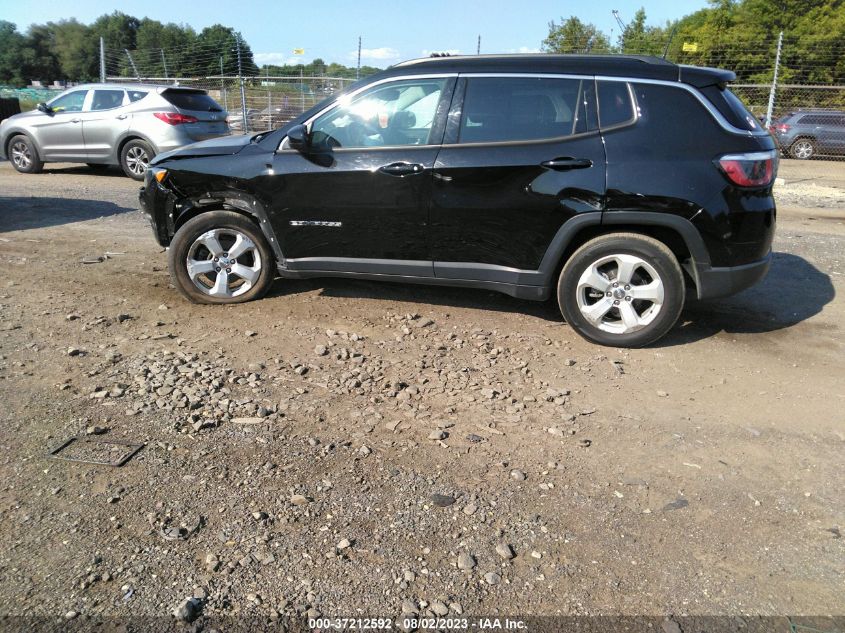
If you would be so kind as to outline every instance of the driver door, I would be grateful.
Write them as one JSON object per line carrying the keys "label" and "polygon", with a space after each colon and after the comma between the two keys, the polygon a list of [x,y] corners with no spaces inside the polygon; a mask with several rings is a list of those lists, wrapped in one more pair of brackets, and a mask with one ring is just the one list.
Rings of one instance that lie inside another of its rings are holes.
{"label": "driver door", "polygon": [[86,152],[83,137],[81,115],[89,90],[82,89],[72,91],[60,96],[49,103],[53,111],[38,117],[34,123],[36,139],[43,159],[47,161],[86,161]]}
{"label": "driver door", "polygon": [[271,199],[275,200],[271,213],[287,266],[293,270],[349,271],[424,276],[434,276],[428,240],[428,210],[431,192],[431,173],[441,142],[454,82],[453,75],[384,81],[360,92],[347,101],[339,100],[330,110],[318,116],[309,125],[311,145],[308,151],[287,150],[285,140],[274,158]]}

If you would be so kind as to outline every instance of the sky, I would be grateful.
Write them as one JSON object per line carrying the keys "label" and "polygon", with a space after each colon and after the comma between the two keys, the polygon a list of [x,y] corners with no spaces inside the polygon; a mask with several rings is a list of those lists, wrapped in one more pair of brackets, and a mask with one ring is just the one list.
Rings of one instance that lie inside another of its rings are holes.
{"label": "sky", "polygon": [[[119,10],[139,18],[148,17],[161,21],[187,24],[198,30],[218,22],[240,31],[254,52],[256,64],[307,63],[315,58],[355,66],[357,59],[358,36],[362,37],[362,64],[383,67],[404,60],[428,55],[432,52],[475,54],[480,34],[482,53],[536,52],[547,33],[549,21],[576,15],[582,21],[594,23],[615,41],[620,29],[611,12],[616,8],[625,22],[629,21],[640,6],[645,8],[649,24],[662,24],[707,6],[706,0],[624,0],[567,2],[547,0],[357,0],[353,2],[334,0],[303,2],[252,0],[244,2],[217,0],[152,2],[148,3],[83,0],[68,2],[41,2],[33,0],[0,0],[0,19],[14,22],[23,33],[30,24],[72,18],[89,24],[102,14]],[[304,49],[304,55],[294,56],[293,49]]]}

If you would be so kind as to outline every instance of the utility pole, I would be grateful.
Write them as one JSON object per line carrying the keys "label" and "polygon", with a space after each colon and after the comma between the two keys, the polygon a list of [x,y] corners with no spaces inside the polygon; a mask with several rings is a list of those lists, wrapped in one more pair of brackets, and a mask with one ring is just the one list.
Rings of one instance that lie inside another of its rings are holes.
{"label": "utility pole", "polygon": [[782,30],[779,35],[773,77],[767,109],[765,124],[767,130],[771,124],[775,100],[781,53],[782,49],[783,33]]}
{"label": "utility pole", "polygon": [[241,43],[241,37],[239,33],[236,35],[237,51],[237,58],[238,74],[240,86],[242,113],[243,127],[244,133],[248,133],[248,121],[245,90],[242,68]]}
{"label": "utility pole", "polygon": [[481,36],[479,33],[477,41],[477,55],[480,55],[481,43]]}
{"label": "utility pole", "polygon": [[100,36],[99,40],[100,50],[100,82],[105,83],[106,79],[105,56],[105,51],[104,38]]}
{"label": "utility pole", "polygon": [[160,49],[161,57],[164,69],[164,73],[166,81],[169,77],[168,76],[168,70],[167,68],[165,54],[163,49]]}
{"label": "utility pole", "polygon": [[360,79],[361,57],[362,43],[362,39],[359,35],[358,42],[358,54],[357,59],[356,80]]}

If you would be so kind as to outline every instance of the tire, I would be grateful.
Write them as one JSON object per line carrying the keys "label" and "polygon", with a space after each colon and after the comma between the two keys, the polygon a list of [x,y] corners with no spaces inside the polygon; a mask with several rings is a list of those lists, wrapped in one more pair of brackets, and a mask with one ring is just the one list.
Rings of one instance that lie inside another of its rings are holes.
{"label": "tire", "polygon": [[790,146],[789,153],[793,158],[804,160],[814,157],[817,151],[816,143],[813,139],[805,138],[799,138]]}
{"label": "tire", "polygon": [[21,173],[41,173],[44,163],[40,160],[34,143],[25,135],[16,135],[9,142],[7,155],[14,168]]}
{"label": "tire", "polygon": [[120,164],[125,174],[135,180],[143,180],[148,165],[155,155],[155,153],[150,145],[145,141],[138,139],[133,139],[126,143],[121,150],[120,159]]}
{"label": "tire", "polygon": [[558,303],[565,320],[580,335],[590,341],[601,345],[617,347],[641,347],[659,340],[674,326],[683,307],[685,294],[684,276],[677,259],[668,247],[658,240],[637,233],[614,233],[592,239],[576,250],[563,267],[558,283]]}
{"label": "tire", "polygon": [[[259,298],[269,290],[275,277],[275,261],[270,248],[259,227],[243,215],[230,211],[209,211],[190,219],[176,233],[171,243],[168,256],[171,279],[178,290],[193,303],[219,304],[240,303]],[[228,252],[238,244],[239,254]]]}

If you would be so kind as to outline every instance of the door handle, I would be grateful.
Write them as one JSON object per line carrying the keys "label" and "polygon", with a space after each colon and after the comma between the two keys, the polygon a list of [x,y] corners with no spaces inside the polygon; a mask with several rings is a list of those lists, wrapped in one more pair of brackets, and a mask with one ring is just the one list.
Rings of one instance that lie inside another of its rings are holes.
{"label": "door handle", "polygon": [[450,182],[454,179],[453,178],[452,176],[447,176],[437,172],[434,172],[432,175],[434,179],[439,180],[445,182]]}
{"label": "door handle", "polygon": [[79,123],[80,121],[80,119],[79,118],[78,118],[71,119],[70,123]]}
{"label": "door handle", "polygon": [[127,118],[127,115],[125,114],[121,114],[116,116],[116,119],[121,120],[123,120]]}
{"label": "door handle", "polygon": [[400,177],[408,175],[418,174],[423,172],[424,166],[420,164],[413,164],[405,162],[397,162],[379,167],[379,171],[392,176],[398,176]]}
{"label": "door handle", "polygon": [[581,158],[562,157],[545,161],[541,163],[541,166],[556,171],[563,171],[575,169],[582,169],[592,167],[593,163],[591,159]]}

